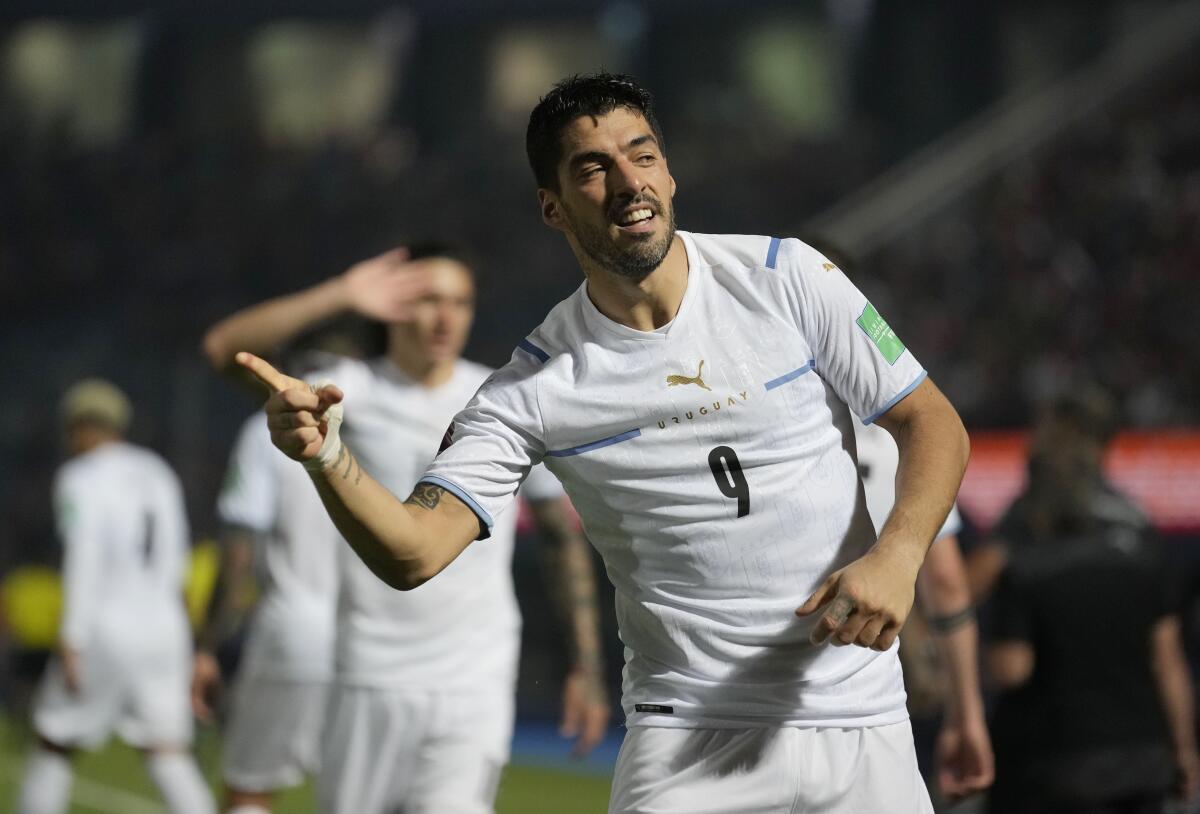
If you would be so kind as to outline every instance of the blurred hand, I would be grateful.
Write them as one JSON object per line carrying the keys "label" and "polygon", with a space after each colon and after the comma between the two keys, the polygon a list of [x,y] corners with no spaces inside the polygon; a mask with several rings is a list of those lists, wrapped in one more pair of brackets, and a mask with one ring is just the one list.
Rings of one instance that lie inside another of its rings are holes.
{"label": "blurred hand", "polygon": [[578,757],[585,757],[605,737],[611,710],[607,695],[600,677],[582,669],[577,668],[569,672],[564,683],[560,732],[563,737],[575,739],[571,754]]}
{"label": "blurred hand", "polygon": [[82,659],[79,651],[65,644],[59,644],[58,653],[62,667],[66,687],[71,694],[77,695],[81,692],[83,684],[82,677]]}
{"label": "blurred hand", "polygon": [[946,723],[938,734],[934,752],[936,779],[939,792],[947,800],[952,802],[989,788],[994,780],[994,761],[992,748],[985,722],[981,719],[958,724]]}
{"label": "blurred hand", "polygon": [[905,557],[891,550],[875,547],[862,557],[830,575],[795,613],[802,617],[812,615],[825,606],[825,611],[813,629],[810,639],[813,644],[820,644],[829,639],[837,646],[854,644],[880,651],[887,650],[894,642],[914,604],[916,576],[921,564],[915,557]]}
{"label": "blurred hand", "polygon": [[428,293],[430,282],[428,275],[408,261],[408,249],[398,248],[360,262],[349,268],[342,276],[351,308],[360,315],[383,322],[401,322],[411,318],[413,306]]}
{"label": "blurred hand", "polygon": [[216,697],[221,683],[221,674],[219,664],[212,653],[202,650],[196,652],[194,656],[191,695],[192,706],[195,717],[205,724],[210,724],[214,721],[213,701]]}
{"label": "blurred hand", "polygon": [[[291,458],[306,464],[319,458],[328,436],[335,442],[340,415],[331,409],[342,402],[343,394],[336,386],[330,384],[315,388],[304,382],[281,373],[263,359],[246,352],[239,352],[235,358],[237,363],[247,370],[271,392],[265,407],[273,444]],[[331,450],[325,449],[327,457]]]}

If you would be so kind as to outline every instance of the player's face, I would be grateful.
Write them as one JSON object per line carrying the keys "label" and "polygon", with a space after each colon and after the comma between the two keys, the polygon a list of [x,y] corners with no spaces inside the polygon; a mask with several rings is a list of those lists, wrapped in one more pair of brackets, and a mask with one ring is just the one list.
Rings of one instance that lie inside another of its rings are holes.
{"label": "player's face", "polygon": [[430,291],[414,306],[412,319],[391,325],[392,340],[410,348],[427,363],[436,363],[454,360],[460,356],[467,340],[474,315],[475,297],[474,283],[468,270],[459,262],[445,258],[429,258],[413,262],[413,266],[429,273]]}
{"label": "player's face", "polygon": [[640,113],[620,108],[598,118],[587,116],[576,119],[562,132],[563,158],[558,168],[559,191],[539,189],[543,218],[548,224],[566,233],[577,255],[626,278],[641,281],[661,264],[671,246],[675,232],[672,200],[676,186],[652,129]]}

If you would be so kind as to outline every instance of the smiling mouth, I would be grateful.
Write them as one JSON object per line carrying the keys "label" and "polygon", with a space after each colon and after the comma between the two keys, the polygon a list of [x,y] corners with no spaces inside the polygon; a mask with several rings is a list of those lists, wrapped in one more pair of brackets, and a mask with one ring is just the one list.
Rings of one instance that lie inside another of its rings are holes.
{"label": "smiling mouth", "polygon": [[657,216],[652,208],[644,206],[621,213],[612,221],[623,232],[639,233],[652,231]]}

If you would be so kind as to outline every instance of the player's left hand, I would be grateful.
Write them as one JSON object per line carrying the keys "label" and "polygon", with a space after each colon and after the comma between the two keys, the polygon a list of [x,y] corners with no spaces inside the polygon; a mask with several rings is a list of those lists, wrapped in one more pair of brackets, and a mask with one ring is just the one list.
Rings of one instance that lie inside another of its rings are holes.
{"label": "player's left hand", "polygon": [[810,639],[813,644],[820,644],[829,639],[837,646],[853,644],[883,652],[892,646],[914,603],[916,576],[921,564],[915,557],[905,557],[877,545],[864,556],[830,575],[795,613],[802,618],[811,615],[824,607],[825,611],[814,627]]}
{"label": "player's left hand", "polygon": [[611,711],[609,701],[600,677],[578,667],[568,673],[564,683],[561,721],[559,731],[563,737],[575,739],[571,754],[577,757],[584,757],[605,737]]}
{"label": "player's left hand", "polygon": [[981,719],[959,723],[947,723],[939,732],[935,746],[936,779],[939,793],[949,801],[953,802],[990,787],[994,779],[994,757],[985,722]]}
{"label": "player's left hand", "polygon": [[79,651],[67,645],[63,644],[59,646],[58,653],[62,667],[66,687],[71,694],[78,695],[82,689],[82,670],[81,657]]}
{"label": "player's left hand", "polygon": [[204,650],[199,650],[194,654],[191,688],[191,697],[193,713],[197,719],[206,724],[212,723],[214,719],[213,701],[221,684],[221,673],[219,663],[213,654]]}

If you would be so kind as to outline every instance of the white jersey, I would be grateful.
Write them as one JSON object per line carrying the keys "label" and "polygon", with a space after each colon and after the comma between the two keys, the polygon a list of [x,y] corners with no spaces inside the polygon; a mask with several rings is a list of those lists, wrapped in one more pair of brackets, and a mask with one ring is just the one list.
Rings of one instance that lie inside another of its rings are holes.
{"label": "white jersey", "polygon": [[79,650],[125,638],[190,645],[183,596],[189,533],[182,490],[176,474],[160,456],[149,450],[120,441],[106,443],[65,463],[57,473],[54,488],[54,505],[58,531],[65,548],[63,574],[65,606],[60,634],[62,641]]}
{"label": "white jersey", "polygon": [[307,473],[273,446],[264,416],[260,412],[246,420],[238,436],[218,503],[218,514],[223,523],[253,532],[258,543],[256,560],[261,577],[262,594],[252,622],[240,670],[247,676],[298,681],[327,681],[332,677],[335,603],[337,586],[336,553],[341,541]]}
{"label": "white jersey", "polygon": [[[895,501],[895,478],[899,460],[899,451],[890,433],[878,425],[854,422],[859,470],[865,493],[868,509],[877,534],[890,514]],[[962,525],[957,506],[952,506],[944,524],[937,534],[935,540],[959,534]]]}
{"label": "white jersey", "polygon": [[[515,507],[498,515],[491,540],[470,546],[435,579],[410,592],[398,592],[375,577],[346,544],[339,545],[341,581],[337,610],[336,671],[340,684],[387,688],[434,687],[446,690],[501,686],[515,682],[521,623],[512,581],[511,562],[518,513]],[[364,362],[348,358],[314,375],[312,380],[329,379],[345,393],[345,417],[340,434],[366,471],[402,500],[408,496],[435,455],[453,417],[465,405],[492,370],[469,361],[459,359],[449,381],[432,389],[418,384],[384,357]],[[534,499],[561,498],[562,488],[549,473],[542,472],[529,495]]]}
{"label": "white jersey", "polygon": [[824,257],[800,241],[763,237],[680,234],[690,263],[687,287],[674,320],[656,331],[640,332],[608,319],[594,306],[584,285],[551,312],[455,420],[454,441],[433,463],[424,479],[455,491],[488,524],[504,510],[529,467],[542,459],[567,489],[616,589],[618,623],[626,651],[624,706],[629,724],[706,727],[761,725],[868,726],[902,721],[907,717],[902,679],[894,648],[886,653],[808,643],[814,621],[793,614],[827,575],[862,555],[875,539],[856,471],[850,410],[872,421],[917,387],[926,374],[863,295]]}

